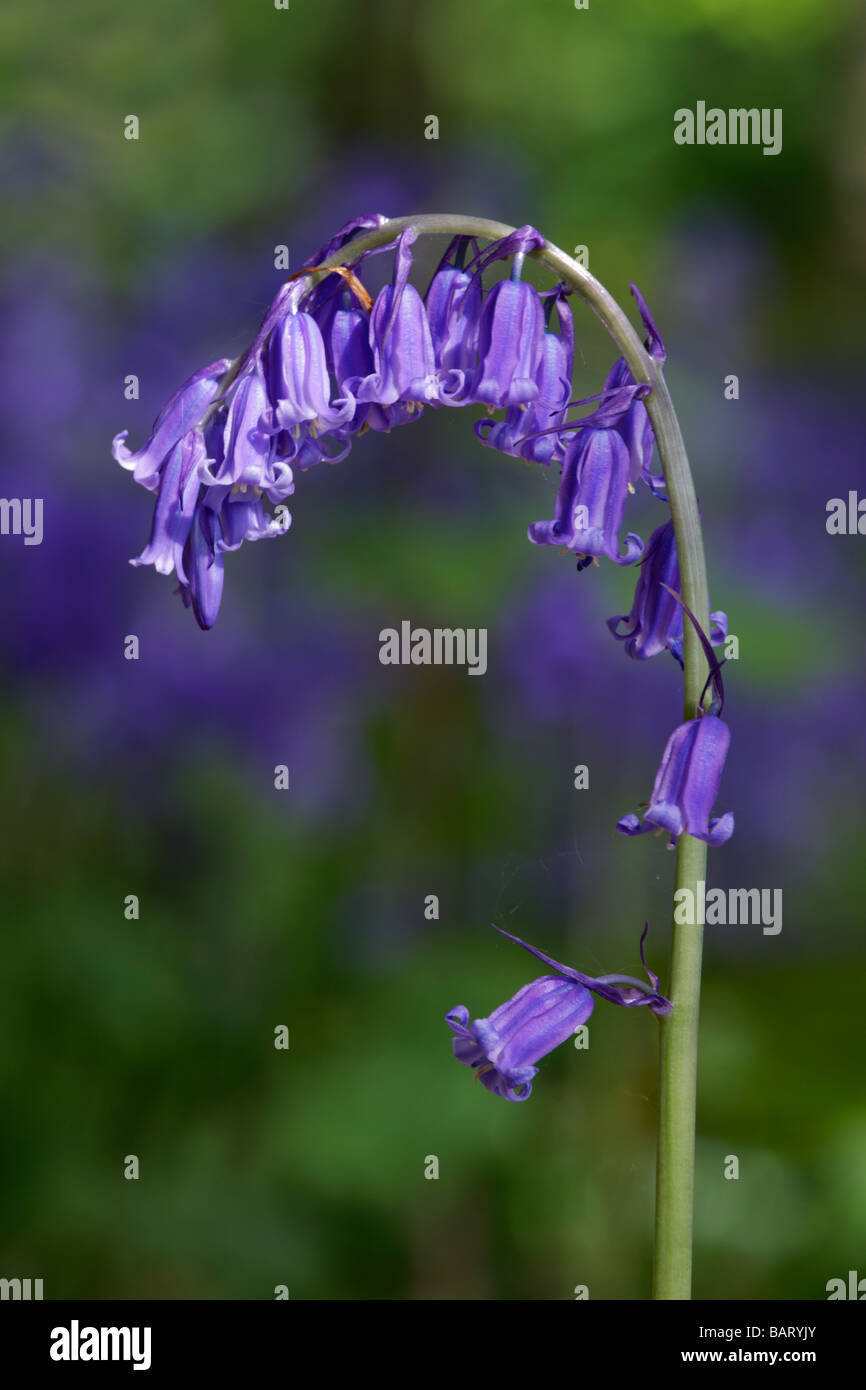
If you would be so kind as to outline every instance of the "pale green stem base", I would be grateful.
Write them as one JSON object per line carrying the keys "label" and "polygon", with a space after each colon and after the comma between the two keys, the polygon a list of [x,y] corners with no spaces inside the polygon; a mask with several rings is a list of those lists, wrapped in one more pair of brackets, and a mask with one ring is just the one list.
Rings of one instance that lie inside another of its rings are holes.
{"label": "pale green stem base", "polygon": [[[703,929],[700,925],[672,924],[669,996],[674,1004],[673,1013],[660,1020],[660,1081],[656,1189],[655,1238],[653,1269],[653,1298],[667,1300],[688,1300],[691,1296],[692,1248],[696,1089],[700,990]],[[705,879],[707,848],[703,842],[683,834],[677,845],[676,887],[690,887],[693,894],[698,880]]]}

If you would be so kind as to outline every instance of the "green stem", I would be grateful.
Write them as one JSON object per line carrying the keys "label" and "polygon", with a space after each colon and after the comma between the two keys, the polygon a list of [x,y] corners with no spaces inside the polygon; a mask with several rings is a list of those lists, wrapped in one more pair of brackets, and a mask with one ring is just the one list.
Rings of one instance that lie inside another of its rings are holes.
{"label": "green stem", "polygon": [[[660,1085],[653,1296],[657,1299],[689,1299],[691,1292],[695,1124],[702,928],[673,923],[668,992],[674,1011],[660,1022]],[[682,597],[706,632],[709,628],[709,603],[700,516],[684,442],[661,366],[649,356],[625,312],[588,270],[558,248],[549,243],[530,254],[573,288],[604,325],[637,381],[652,386],[646,404],[655,435],[670,504],[678,551]],[[419,234],[472,235],[493,240],[512,234],[512,226],[474,217],[423,214],[391,220],[357,237],[325,264],[349,264],[364,251],[385,245],[411,225]],[[696,634],[688,622],[684,623],[684,719],[694,718],[706,678],[708,666]],[[706,877],[706,844],[685,834],[679,838],[674,888],[697,892],[697,883]]]}
{"label": "green stem", "polygon": [[[691,1295],[696,1089],[702,948],[702,926],[673,923],[668,994],[674,1006],[672,1014],[660,1020],[659,1070],[660,1074],[659,1115],[657,1146],[655,1236],[653,1267],[653,1298],[661,1300],[688,1300]],[[706,880],[706,847],[702,841],[683,834],[677,846],[676,888],[689,888],[694,896],[698,880]]]}
{"label": "green stem", "polygon": [[[693,1232],[695,1129],[699,1017],[703,927],[672,921],[668,993],[675,1007],[670,1015],[660,1020],[659,1089],[653,1297],[660,1300],[688,1300],[691,1296]],[[666,383],[659,378],[647,403],[665,473],[678,550],[682,595],[705,631],[709,631],[709,606],[702,532],[686,451]],[[693,628],[686,622],[684,657],[684,720],[694,719],[707,674],[706,661]],[[703,841],[682,834],[677,847],[675,890],[688,889],[696,902],[698,881],[706,881],[707,846]]]}

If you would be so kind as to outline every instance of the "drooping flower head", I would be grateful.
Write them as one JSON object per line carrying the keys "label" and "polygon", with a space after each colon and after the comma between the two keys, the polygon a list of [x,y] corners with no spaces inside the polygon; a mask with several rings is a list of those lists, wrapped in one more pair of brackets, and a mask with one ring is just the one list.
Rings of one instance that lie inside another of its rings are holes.
{"label": "drooping flower head", "polygon": [[[682,667],[683,625],[683,609],[676,596],[680,586],[679,567],[673,521],[668,521],[652,533],[642,560],[631,611],[628,615],[615,616],[607,620],[608,627],[617,640],[624,642],[627,656],[639,660],[648,659],[668,649]],[[725,641],[728,629],[727,615],[721,610],[711,614],[710,641],[714,647]],[[622,624],[627,625],[623,631],[618,630]]]}
{"label": "drooping flower head", "polygon": [[[229,491],[218,507],[219,525],[219,536],[216,542],[216,549],[223,553],[237,551],[245,541],[253,542],[262,539],[285,534],[291,523],[291,516],[284,504],[280,503],[273,515],[266,513],[258,489],[241,487]],[[208,502],[208,493],[203,501]]]}
{"label": "drooping flower head", "polygon": [[495,259],[514,256],[511,278],[498,281],[486,295],[478,325],[478,364],[469,381],[467,397],[492,409],[526,405],[539,398],[538,376],[543,354],[545,328],[542,301],[534,287],[520,278],[524,258],[527,252],[545,243],[539,233],[528,226],[493,244],[479,257],[475,269],[478,276]]}
{"label": "drooping flower head", "polygon": [[269,343],[266,367],[268,400],[270,404],[270,422],[275,434],[281,430],[296,431],[303,424],[310,424],[315,431],[339,428],[351,421],[355,404],[351,395],[347,392],[332,404],[330,398],[330,383],[324,340],[317,321],[307,312],[293,312],[286,314],[272,332]]}
{"label": "drooping flower head", "polygon": [[218,403],[218,391],[230,363],[224,360],[194,375],[161,413],[150,440],[137,455],[128,455],[120,435],[115,442],[115,456],[157,494],[149,541],[133,565],[153,564],[160,574],[176,572],[184,604],[192,607],[199,626],[209,628],[216,619],[222,595],[224,551],[237,549],[243,541],[282,533],[288,527],[284,517],[277,521],[265,515],[261,495],[280,503],[295,490],[290,466],[280,459],[274,437],[263,428],[269,401],[258,362],[225,388],[225,402]]}
{"label": "drooping flower head", "polygon": [[141,554],[130,562],[135,566],[153,565],[159,574],[168,575],[175,570],[181,583],[188,583],[183,564],[183,554],[192,525],[200,489],[200,474],[206,458],[205,438],[201,430],[193,429],[184,433],[171,449],[162,464],[157,481],[158,492],[149,540]]}
{"label": "drooping flower head", "polygon": [[547,975],[530,982],[487,1017],[471,1021],[466,1006],[457,1006],[446,1015],[446,1021],[455,1035],[452,1043],[453,1053],[457,1060],[476,1071],[476,1077],[488,1090],[512,1102],[528,1099],[532,1089],[532,1081],[538,1070],[535,1063],[566,1040],[592,1013],[594,1002],[590,991],[580,984],[558,975]]}
{"label": "drooping flower head", "polygon": [[432,278],[424,299],[437,364],[440,370],[460,370],[467,374],[476,364],[478,348],[478,330],[482,304],[482,285],[480,275],[465,268],[465,259],[470,247],[474,247],[477,259],[477,244],[474,239],[463,235],[452,240]]}
{"label": "drooping flower head", "polygon": [[197,622],[204,631],[211,628],[216,620],[221,602],[224,578],[224,555],[218,544],[220,525],[218,516],[209,508],[197,507],[191,531],[184,550],[183,569],[189,581],[180,584],[180,591],[185,606],[192,607]]}
{"label": "drooping flower head", "polygon": [[562,964],[507,932],[497,929],[556,972],[531,981],[487,1017],[471,1021],[467,1007],[457,1006],[444,1016],[454,1035],[451,1048],[458,1061],[472,1068],[486,1089],[514,1103],[529,1098],[538,1061],[566,1040],[590,1017],[594,1006],[593,994],[624,1007],[648,1006],[658,1017],[671,1013],[672,1003],[659,993],[657,976],[647,968],[643,948],[647,927],[641,937],[641,957],[651,987],[630,976],[614,975],[593,978]]}
{"label": "drooping flower head", "polygon": [[546,312],[549,317],[555,305],[559,331],[552,331],[549,325],[543,339],[541,357],[537,371],[538,396],[530,405],[510,405],[503,421],[481,420],[474,426],[477,437],[486,445],[506,454],[547,465],[555,457],[560,457],[564,446],[558,431],[565,426],[571,388],[574,356],[574,338],[573,317],[565,295],[570,292],[565,286],[558,286],[547,298]]}
{"label": "drooping flower head", "polygon": [[369,341],[373,356],[373,372],[364,378],[347,380],[343,387],[361,402],[373,402],[383,406],[393,406],[399,402],[407,403],[413,413],[424,404],[442,405],[455,403],[463,384],[463,373],[456,370],[440,371],[437,366],[429,324],[420,294],[408,281],[413,259],[411,249],[417,234],[410,226],[400,235],[396,248],[392,281],[381,290],[374,303],[370,318]]}
{"label": "drooping flower head", "polygon": [[202,471],[202,480],[208,484],[229,487],[256,487],[274,502],[279,502],[294,491],[292,469],[280,454],[278,440],[269,425],[273,413],[261,362],[257,358],[233,384],[223,425],[222,438],[209,461],[210,467]]}
{"label": "drooping flower head", "polygon": [[730,740],[729,728],[715,713],[705,713],[679,726],[669,737],[654,783],[648,807],[641,822],[636,814],[630,813],[620,819],[616,829],[630,836],[661,830],[669,832],[671,847],[682,833],[687,833],[715,847],[725,843],[734,833],[734,817],[731,811],[712,819],[710,813],[717,798]]}
{"label": "drooping flower head", "polygon": [[619,542],[629,484],[629,462],[626,447],[620,435],[613,428],[592,428],[581,431],[566,450],[553,521],[534,522],[528,529],[529,538],[534,544],[564,547],[578,555],[587,563],[594,557],[604,556],[618,564],[632,564],[643,552],[643,543],[639,536],[628,532],[625,553],[620,555]]}
{"label": "drooping flower head", "polygon": [[[337,257],[362,233],[388,220],[379,214],[352,219],[280,287],[249,347],[234,364],[222,359],[194,374],[161,412],[144,449],[132,455],[120,433],[113,444],[115,458],[158,497],[148,544],[134,563],[153,563],[162,574],[174,569],[188,590],[187,553],[222,555],[241,543],[285,532],[289,518],[282,502],[295,491],[295,475],[321,462],[340,462],[364,429],[385,430],[418,419],[424,405],[485,404],[490,412],[504,408],[505,419],[478,422],[477,437],[501,453],[563,468],[553,519],[529,527],[532,542],[565,547],[578,556],[578,569],[601,555],[623,565],[639,558],[644,544],[633,532],[619,549],[626,499],[638,477],[660,492],[650,470],[653,439],[644,401],[651,387],[634,381],[624,361],[615,364],[590,416],[568,423],[567,411],[589,402],[569,402],[574,346],[572,315],[562,283],[543,295],[521,278],[524,258],[545,245],[543,236],[528,224],[478,250],[475,237],[458,235],[448,247],[423,300],[409,280],[416,230],[409,225],[390,243]],[[683,624],[654,581],[673,578],[675,561],[656,532],[635,598],[624,637],[629,655],[642,656],[667,646],[679,659]],[[373,301],[359,276],[367,256],[394,251],[392,278]],[[661,364],[666,351],[644,300],[632,285],[647,335],[646,349]],[[512,259],[511,275],[484,291],[483,275],[495,261]],[[267,515],[262,499],[282,508],[280,518]],[[212,514],[198,525],[198,507]]]}
{"label": "drooping flower head", "polygon": [[[559,331],[544,331],[543,299],[520,278],[524,255],[545,244],[540,234],[528,225],[479,249],[475,237],[458,237],[448,249],[428,289],[426,305],[409,280],[416,229],[407,226],[393,242],[339,258],[360,234],[387,221],[377,214],[352,219],[279,288],[247,350],[233,363],[224,358],[195,373],[166,404],[142,450],[131,454],[122,432],[113,443],[114,457],[157,497],[149,541],[134,563],[153,564],[161,574],[176,570],[183,595],[204,627],[214,621],[221,593],[223,556],[245,542],[284,533],[290,520],[283,501],[295,491],[295,476],[323,461],[338,462],[348,454],[353,438],[366,429],[383,430],[418,419],[424,405],[464,405],[476,398],[511,411],[500,440],[504,448],[544,463],[562,454],[562,443],[538,428],[563,421],[574,350],[571,317],[561,285],[547,299],[558,315]],[[393,275],[374,302],[359,278],[366,257],[393,251]],[[482,276],[494,261],[513,258],[512,278],[498,283],[485,297]],[[266,512],[265,501],[279,508],[279,517]]]}

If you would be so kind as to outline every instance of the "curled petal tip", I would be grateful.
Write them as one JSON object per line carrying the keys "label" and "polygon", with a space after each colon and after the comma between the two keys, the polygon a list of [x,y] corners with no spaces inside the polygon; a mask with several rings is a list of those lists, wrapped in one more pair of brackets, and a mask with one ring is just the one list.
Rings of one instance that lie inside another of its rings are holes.
{"label": "curled petal tip", "polygon": [[627,533],[625,554],[621,555],[615,555],[616,563],[624,566],[633,564],[642,556],[644,549],[644,543],[641,537],[633,533]]}
{"label": "curled petal tip", "polygon": [[730,812],[709,821],[709,834],[705,837],[707,843],[712,847],[716,847],[725,843],[732,837],[735,827],[735,820],[734,813]]}
{"label": "curled petal tip", "polygon": [[125,468],[130,469],[134,467],[134,461],[131,453],[125,444],[129,431],[123,430],[113,437],[111,448],[112,455],[115,461]]}
{"label": "curled petal tip", "polygon": [[638,816],[633,813],[628,813],[617,822],[617,830],[627,835],[632,836],[647,832],[651,827],[646,827],[642,826]]}
{"label": "curled petal tip", "polygon": [[656,326],[642,293],[634,283],[630,282],[630,290],[636,301],[641,318],[647,333],[647,350],[654,359],[662,363],[666,360],[666,351],[660,334]]}

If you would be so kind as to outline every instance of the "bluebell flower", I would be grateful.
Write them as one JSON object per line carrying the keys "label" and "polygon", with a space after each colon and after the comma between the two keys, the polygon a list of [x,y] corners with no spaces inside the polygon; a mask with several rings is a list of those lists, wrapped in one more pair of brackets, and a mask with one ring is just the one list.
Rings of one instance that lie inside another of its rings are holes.
{"label": "bluebell flower", "polygon": [[200,627],[205,630],[212,627],[218,614],[222,596],[224,576],[224,556],[217,544],[220,532],[220,524],[217,516],[210,508],[199,506],[196,510],[191,531],[184,550],[183,568],[188,581],[180,584],[180,592],[185,606],[192,606],[195,617]]}
{"label": "bluebell flower", "polygon": [[468,393],[470,399],[492,408],[526,405],[539,398],[538,378],[543,352],[545,330],[543,308],[539,293],[529,284],[521,280],[507,279],[495,283],[484,301],[478,329],[478,365],[471,377]]}
{"label": "bluebell flower", "polygon": [[245,541],[252,542],[285,534],[291,523],[291,515],[283,504],[277,516],[265,512],[260,491],[240,485],[224,496],[218,508],[219,532],[214,546],[217,552],[237,551]]}
{"label": "bluebell flower", "polygon": [[265,369],[265,381],[273,431],[294,430],[302,424],[309,424],[315,432],[341,428],[350,421],[354,411],[354,398],[348,393],[330,403],[330,382],[324,341],[317,321],[307,312],[293,312],[284,316],[270,334]]}
{"label": "bluebell flower", "polygon": [[323,461],[339,462],[348,454],[351,443],[349,436],[356,412],[354,397],[339,385],[339,396],[331,403],[330,367],[325,341],[317,321],[310,313],[299,311],[292,300],[292,308],[274,325],[263,353],[263,378],[267,402],[259,421],[258,431],[273,437],[271,456],[303,471]]}
{"label": "bluebell flower", "polygon": [[618,564],[632,564],[643,552],[643,541],[636,535],[628,532],[625,553],[620,555],[619,542],[629,484],[629,457],[622,437],[613,428],[588,428],[580,432],[566,450],[553,521],[534,522],[527,530],[532,543],[564,547],[582,557],[583,563],[588,563],[591,558],[604,556]]}
{"label": "bluebell flower", "polygon": [[432,278],[424,299],[437,365],[443,371],[458,370],[467,374],[475,367],[478,353],[478,331],[483,299],[481,276],[464,268],[465,254],[475,239],[456,236],[450,244]]}
{"label": "bluebell flower", "polygon": [[574,346],[573,317],[562,287],[558,287],[548,299],[548,313],[555,303],[559,328],[558,332],[547,329],[543,337],[541,357],[537,371],[538,396],[530,405],[510,405],[503,421],[481,420],[474,425],[476,435],[482,443],[508,455],[547,465],[564,448],[558,431],[565,425],[573,372]]}
{"label": "bluebell flower", "polygon": [[[642,398],[636,395],[614,425],[625,443],[629,458],[629,478],[633,485],[640,479],[645,482],[657,497],[666,501],[664,475],[653,476],[651,468],[655,439],[647,410]],[[624,359],[618,359],[608,374],[604,384],[604,392],[612,392],[634,384],[634,379]]]}
{"label": "bluebell flower", "polygon": [[[149,541],[133,565],[152,564],[163,575],[175,570],[184,604],[191,607],[201,628],[211,628],[219,611],[224,579],[224,552],[237,549],[244,541],[279,535],[287,531],[290,518],[284,505],[276,518],[265,513],[262,498],[281,504],[294,490],[292,470],[278,455],[276,439],[266,428],[268,401],[259,363],[255,363],[225,392],[228,400],[212,413],[204,428],[192,428],[183,433],[153,473],[154,459],[169,436],[169,406],[163,411],[150,444],[133,458],[145,481],[152,478],[157,494]],[[175,432],[192,402],[199,418],[208,411],[207,396],[213,406],[216,393],[195,391],[186,395],[186,405],[175,396],[171,432]]]}
{"label": "bluebell flower", "polygon": [[466,1006],[457,1006],[446,1015],[446,1021],[455,1035],[452,1044],[454,1056],[463,1064],[476,1070],[476,1078],[490,1091],[510,1101],[520,1101],[528,1098],[538,1069],[535,1063],[567,1039],[591,1014],[595,1003],[588,989],[570,979],[549,975],[541,977],[522,987],[516,995],[493,1011],[489,1017],[471,1021]]}
{"label": "bluebell flower", "polygon": [[215,427],[211,429],[208,438],[218,445],[209,453],[208,466],[202,470],[202,481],[208,485],[235,487],[246,486],[259,488],[273,502],[280,502],[294,491],[292,468],[281,454],[279,437],[271,428],[272,412],[261,361],[258,357],[231,386],[225,417],[217,416],[215,423],[223,422],[221,440]]}
{"label": "bluebell flower", "polygon": [[460,371],[440,371],[437,366],[429,325],[421,296],[408,280],[412,264],[411,246],[417,236],[410,226],[401,235],[397,244],[392,281],[377,295],[370,317],[369,340],[373,355],[374,372],[362,378],[348,378],[342,387],[360,402],[372,402],[384,406],[393,406],[399,402],[406,403],[406,418],[425,404],[456,404],[464,379]]}
{"label": "bluebell flower", "polygon": [[230,365],[230,359],[221,359],[195,372],[171,398],[157,417],[150,436],[143,447],[135,453],[131,453],[124,444],[129,431],[123,431],[116,435],[112,443],[113,458],[123,467],[133,472],[134,480],[149,490],[156,490],[163,466],[171,451],[184,435],[198,426],[209,407],[217,398],[221,381]]}
{"label": "bluebell flower", "polygon": [[[350,395],[349,382],[356,386],[358,381],[373,377],[374,371],[373,351],[370,345],[370,316],[354,303],[350,302],[352,296],[342,295],[343,305],[334,310],[325,339],[328,367],[335,377],[340,394]],[[346,440],[365,429],[386,432],[397,425],[420,419],[421,412],[414,403],[400,401],[390,406],[384,406],[375,401],[356,401],[354,412],[350,420],[335,432],[336,438]]]}
{"label": "bluebell flower", "polygon": [[556,961],[508,932],[500,932],[557,972],[531,981],[487,1017],[471,1021],[468,1009],[462,1005],[450,1010],[445,1019],[454,1034],[451,1047],[457,1060],[473,1069],[486,1089],[514,1103],[529,1098],[538,1061],[566,1040],[590,1017],[594,1006],[593,993],[624,1008],[646,1005],[659,1017],[670,1013],[673,1006],[658,990],[659,980],[646,966],[643,947],[648,927],[641,937],[641,958],[651,986],[629,976],[617,975],[590,977]]}
{"label": "bluebell flower", "polygon": [[[634,659],[648,659],[668,649],[682,667],[683,623],[683,610],[675,595],[681,586],[673,522],[669,521],[652,533],[642,560],[631,611],[628,615],[615,616],[607,620],[609,629],[617,639],[624,642],[627,654]],[[726,640],[728,629],[727,615],[721,610],[711,614],[710,642],[715,647]],[[625,631],[618,631],[621,624],[627,624]]]}
{"label": "bluebell flower", "polygon": [[[347,293],[341,292],[342,303],[336,306],[328,324],[324,339],[327,365],[334,377],[340,394],[349,395],[346,384],[349,379],[363,379],[373,374],[374,366],[373,357],[369,342],[369,318]],[[363,422],[370,407],[356,402],[352,419],[343,428],[347,431],[356,432]]]}
{"label": "bluebell flower", "polygon": [[[491,410],[516,406],[538,398],[538,386],[534,379],[540,364],[544,328],[540,295],[520,278],[525,253],[545,244],[539,232],[527,225],[487,246],[464,266],[465,253],[474,238],[456,237],[449,246],[432,279],[425,300],[437,362],[443,370],[461,373],[461,381],[447,402],[454,404],[483,403]],[[482,279],[484,270],[496,260],[514,257],[511,279],[498,282],[484,298]]]}
{"label": "bluebell flower", "polygon": [[705,713],[680,725],[669,737],[655,780],[648,807],[641,822],[636,814],[630,813],[619,820],[617,829],[630,836],[661,830],[669,831],[671,847],[682,833],[687,833],[715,847],[725,843],[734,833],[734,815],[729,812],[711,820],[710,813],[717,798],[730,740],[730,732],[726,724],[714,713]]}
{"label": "bluebell flower", "polygon": [[204,434],[196,428],[185,433],[172,448],[161,466],[157,485],[158,491],[149,540],[141,554],[130,562],[134,567],[152,564],[159,574],[168,575],[175,570],[181,583],[187,583],[187,577],[183,564],[183,554],[190,531],[200,490],[200,474],[205,462],[206,450]]}

